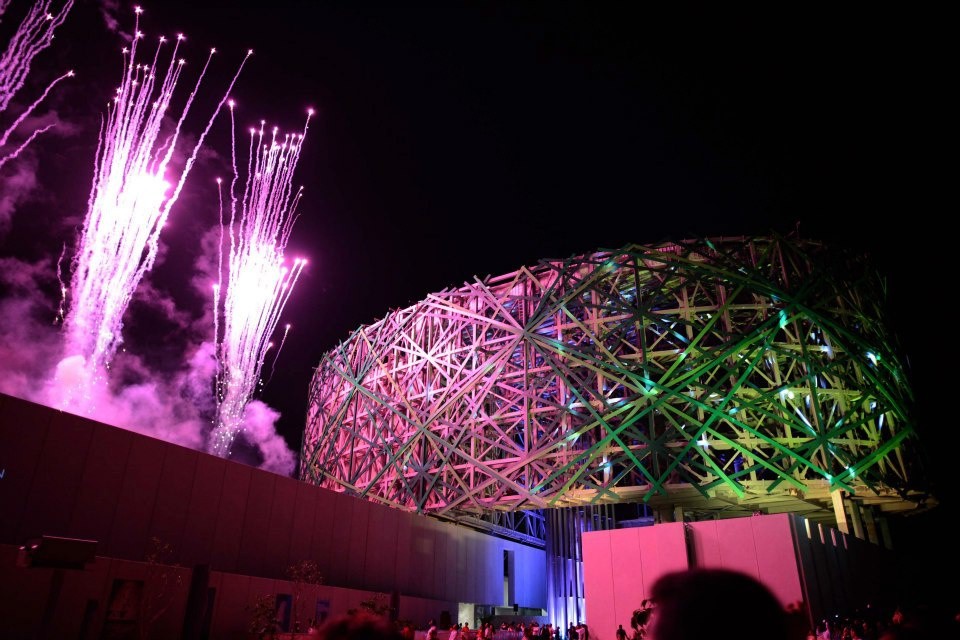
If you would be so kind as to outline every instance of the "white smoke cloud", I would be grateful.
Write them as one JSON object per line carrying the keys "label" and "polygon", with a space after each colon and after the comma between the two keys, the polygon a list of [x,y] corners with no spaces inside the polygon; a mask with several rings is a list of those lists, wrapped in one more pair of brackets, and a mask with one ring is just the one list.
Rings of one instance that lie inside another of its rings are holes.
{"label": "white smoke cloud", "polygon": [[[55,407],[75,388],[89,388],[88,409],[79,412],[92,419],[196,450],[204,450],[214,411],[213,380],[216,365],[214,344],[209,340],[187,345],[183,352],[183,362],[174,371],[158,371],[147,360],[128,351],[121,351],[113,360],[108,381],[85,385],[89,372],[81,355],[62,356],[62,335],[53,322],[56,310],[44,293],[56,288],[55,266],[49,258],[30,262],[4,257],[0,261],[0,284],[6,293],[0,300],[0,317],[7,319],[0,324],[0,392]],[[244,437],[257,452],[246,462],[276,473],[290,475],[295,467],[295,456],[275,428],[279,413],[261,402],[255,400],[246,408]],[[151,286],[145,289],[144,297],[156,314],[166,314],[167,321],[182,327],[187,326],[189,316]],[[245,461],[243,454],[235,459]]]}
{"label": "white smoke cloud", "polygon": [[216,370],[215,348],[212,341],[205,341],[196,346],[187,359],[187,368],[180,382],[180,389],[182,394],[205,415],[213,416],[215,409],[213,382]]}
{"label": "white smoke cloud", "polygon": [[275,426],[281,414],[259,400],[254,400],[247,404],[244,414],[242,432],[242,437],[257,449],[263,460],[260,468],[284,475],[291,475],[295,467],[295,457],[282,437],[277,434]]}
{"label": "white smoke cloud", "polygon": [[82,412],[86,417],[168,442],[199,450],[204,442],[205,423],[191,403],[177,393],[179,382],[177,378],[168,383],[155,378],[113,389],[101,380],[90,385],[89,372],[82,356],[68,356],[57,363],[54,374],[45,387],[46,404],[54,405],[72,389],[83,388],[88,390],[88,395]]}

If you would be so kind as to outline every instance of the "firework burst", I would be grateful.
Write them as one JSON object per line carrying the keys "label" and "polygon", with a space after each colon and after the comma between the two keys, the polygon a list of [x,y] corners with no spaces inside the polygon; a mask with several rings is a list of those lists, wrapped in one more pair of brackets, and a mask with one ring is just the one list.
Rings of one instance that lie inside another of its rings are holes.
{"label": "firework burst", "polygon": [[[73,0],[66,0],[59,12],[53,13],[50,9],[52,3],[48,0],[38,0],[32,6],[12,37],[5,51],[0,56],[0,113],[5,112],[12,100],[23,87],[34,58],[51,44],[55,29],[62,24],[73,5]],[[74,72],[70,71],[52,81],[35,101],[27,107],[6,129],[0,130],[0,151],[6,147],[11,135],[34,111],[56,85],[65,78],[72,76]],[[54,125],[50,124],[34,129],[21,144],[5,153],[0,154],[0,168],[15,157],[37,137]],[[4,15],[9,4],[9,0],[0,0],[0,16]]]}
{"label": "firework burst", "polygon": [[245,57],[179,173],[169,167],[180,137],[181,129],[216,50],[212,49],[179,116],[170,115],[170,104],[186,64],[177,54],[184,37],[178,34],[171,45],[161,37],[149,63],[138,63],[137,54],[144,36],[139,29],[140,7],[136,8],[135,36],[129,48],[124,49],[124,73],[101,130],[87,212],[72,267],[73,273],[69,289],[62,289],[71,306],[64,319],[65,355],[81,373],[62,394],[56,403],[88,413],[93,411],[90,390],[105,380],[105,371],[122,340],[122,318],[141,279],[152,268],[157,254],[159,235],[195,161],[202,144],[251,52]]}
{"label": "firework burst", "polygon": [[[278,135],[276,128],[266,135],[263,122],[258,129],[251,129],[245,186],[241,195],[237,195],[238,174],[234,142],[232,155],[234,176],[230,186],[229,223],[224,225],[223,207],[221,203],[221,280],[214,288],[215,326],[218,366],[216,389],[217,412],[215,426],[208,443],[208,451],[222,457],[228,456],[235,437],[242,429],[245,410],[257,388],[266,356],[272,345],[270,339],[306,261],[298,258],[288,267],[284,253],[296,216],[296,209],[302,194],[302,187],[294,190],[292,181],[312,113],[311,109],[301,133]],[[222,280],[223,252],[229,241],[226,287]]]}

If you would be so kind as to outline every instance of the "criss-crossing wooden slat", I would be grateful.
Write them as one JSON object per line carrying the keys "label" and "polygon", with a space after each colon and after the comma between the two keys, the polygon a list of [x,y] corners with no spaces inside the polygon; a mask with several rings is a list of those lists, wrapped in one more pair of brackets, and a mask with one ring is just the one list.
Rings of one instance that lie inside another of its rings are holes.
{"label": "criss-crossing wooden slat", "polygon": [[692,490],[708,501],[718,490],[731,497],[816,494],[829,508],[830,489],[912,499],[917,480],[912,477],[911,392],[883,318],[884,285],[867,260],[834,253],[816,243],[783,238],[736,238],[626,247],[541,264],[429,295],[423,301],[360,329],[323,357],[313,379],[300,468],[304,480],[418,512],[447,516],[621,501],[662,501]]}

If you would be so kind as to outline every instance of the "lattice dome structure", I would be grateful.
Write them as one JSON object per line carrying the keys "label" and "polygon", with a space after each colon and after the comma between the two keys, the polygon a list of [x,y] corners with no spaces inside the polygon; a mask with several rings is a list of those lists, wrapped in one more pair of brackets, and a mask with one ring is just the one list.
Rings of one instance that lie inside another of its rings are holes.
{"label": "lattice dome structure", "polygon": [[443,517],[617,502],[677,505],[722,517],[759,512],[797,512],[825,522],[835,519],[831,493],[839,489],[885,512],[913,509],[930,499],[914,479],[916,444],[910,417],[911,391],[884,317],[885,288],[866,258],[833,252],[821,244],[791,237],[713,239],[621,248],[555,260],[433,294],[356,332],[323,357],[312,380],[300,467],[303,480],[409,510]]}

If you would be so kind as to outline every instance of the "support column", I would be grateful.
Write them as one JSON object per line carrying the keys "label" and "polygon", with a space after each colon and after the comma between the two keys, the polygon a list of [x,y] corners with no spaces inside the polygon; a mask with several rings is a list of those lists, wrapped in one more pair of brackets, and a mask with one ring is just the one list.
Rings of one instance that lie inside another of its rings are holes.
{"label": "support column", "polygon": [[682,505],[675,505],[673,509],[673,522],[684,522],[683,509]]}
{"label": "support column", "polygon": [[654,508],[654,513],[655,523],[658,524],[673,522],[672,518],[673,516],[673,505],[662,505]]}
{"label": "support column", "polygon": [[861,509],[864,522],[867,538],[871,543],[879,545],[880,544],[876,525],[873,514],[872,507],[868,506],[865,506]]}
{"label": "support column", "polygon": [[843,490],[836,490],[831,493],[837,526],[837,529],[842,533],[849,534],[849,528],[843,502]]}
{"label": "support column", "polygon": [[[545,524],[546,528],[547,597],[548,611],[552,621],[565,630],[572,624],[584,623],[583,562],[581,534],[586,531],[613,530],[616,526],[613,505],[586,505],[577,507],[558,508],[546,510]],[[514,573],[512,565],[510,571]]]}
{"label": "support column", "polygon": [[881,515],[878,519],[880,533],[880,537],[883,545],[886,549],[892,550],[894,549],[893,542],[887,518]]}
{"label": "support column", "polygon": [[[180,640],[199,640],[202,635],[204,621],[212,612],[207,611],[209,585],[210,579],[210,564],[195,564],[192,570]],[[302,612],[294,611],[294,619]]]}
{"label": "support column", "polygon": [[862,540],[865,540],[864,530],[859,510],[858,504],[850,500],[844,500],[845,507],[850,516],[854,536]]}

